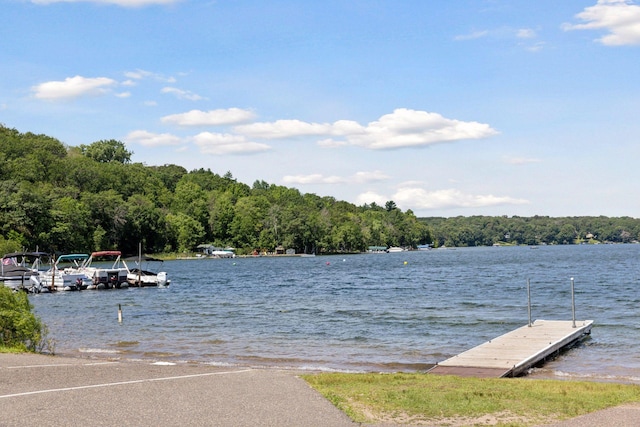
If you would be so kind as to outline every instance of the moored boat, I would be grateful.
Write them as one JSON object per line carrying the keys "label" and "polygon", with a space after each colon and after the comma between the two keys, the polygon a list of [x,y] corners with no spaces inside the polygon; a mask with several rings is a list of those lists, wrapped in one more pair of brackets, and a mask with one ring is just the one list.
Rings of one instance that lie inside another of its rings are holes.
{"label": "moored boat", "polygon": [[39,279],[40,274],[39,270],[42,263],[42,258],[50,256],[44,252],[15,252],[13,253],[5,254],[0,261],[0,281],[6,286],[15,290],[22,290],[31,293],[38,293],[44,291]]}
{"label": "moored boat", "polygon": [[[127,288],[129,285],[127,279],[128,270],[122,263],[120,251],[111,250],[109,251],[100,251],[94,252],[83,263],[77,271],[83,272],[91,280],[91,284],[86,289],[100,289]],[[107,262],[102,260],[112,260],[111,266],[103,264],[95,266],[95,263]]]}
{"label": "moored boat", "polygon": [[[153,286],[162,287],[167,287],[170,285],[170,281],[167,276],[167,273],[163,271],[159,271],[160,267],[164,261],[163,260],[147,256],[140,256],[136,257],[131,257],[123,260],[123,263],[127,269],[127,280],[129,285],[139,287],[149,287]],[[158,264],[157,268],[153,269],[149,267],[153,264]]]}
{"label": "moored boat", "polygon": [[85,289],[92,284],[92,280],[80,268],[83,262],[89,258],[89,254],[66,254],[58,257],[52,267],[46,271],[41,271],[39,276],[42,286],[54,291],[72,291]]}

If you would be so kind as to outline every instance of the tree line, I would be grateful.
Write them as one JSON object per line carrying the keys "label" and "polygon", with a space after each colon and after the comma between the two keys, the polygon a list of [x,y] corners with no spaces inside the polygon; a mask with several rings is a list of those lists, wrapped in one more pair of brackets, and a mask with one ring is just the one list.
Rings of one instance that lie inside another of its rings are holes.
{"label": "tree line", "polygon": [[640,219],[625,217],[612,218],[603,216],[567,217],[556,218],[545,216],[523,217],[515,216],[511,217],[501,216],[477,216],[461,217],[449,218],[436,217],[420,219],[430,230],[434,246],[489,246],[497,244],[533,245],[550,244],[607,243],[637,243],[640,239]]}
{"label": "tree line", "polygon": [[257,181],[251,186],[238,182],[229,171],[222,176],[207,169],[187,170],[179,165],[148,166],[130,161],[132,154],[121,141],[103,140],[72,148],[51,137],[22,132],[0,125],[0,248],[7,252],[25,248],[60,253],[115,249],[135,255],[140,241],[146,253],[191,252],[200,244],[237,248],[238,253],[249,253],[256,250],[271,252],[278,246],[304,253],[360,252],[373,245],[414,247],[431,241],[429,230],[410,210],[403,212],[390,201],[383,207],[375,204],[359,206],[330,197],[302,193],[296,189]]}
{"label": "tree line", "polygon": [[544,217],[488,217],[484,216],[417,218],[411,210],[402,211],[390,200],[383,207],[373,203],[359,206],[327,196],[321,196],[257,180],[251,186],[237,181],[230,172],[220,175],[207,169],[188,170],[178,165],[149,166],[130,162],[132,154],[121,141],[103,140],[73,148],[49,136],[25,133],[0,125],[0,253],[25,249],[61,253],[116,249],[128,254],[136,254],[140,242],[147,253],[179,253],[195,251],[200,244],[237,248],[237,253],[272,252],[278,246],[309,254],[363,252],[370,246],[396,246],[414,248],[422,244],[437,246],[485,246],[500,243],[533,245],[540,244],[571,244],[586,241],[629,243],[640,239],[640,220],[631,218],[583,217],[556,218]]}

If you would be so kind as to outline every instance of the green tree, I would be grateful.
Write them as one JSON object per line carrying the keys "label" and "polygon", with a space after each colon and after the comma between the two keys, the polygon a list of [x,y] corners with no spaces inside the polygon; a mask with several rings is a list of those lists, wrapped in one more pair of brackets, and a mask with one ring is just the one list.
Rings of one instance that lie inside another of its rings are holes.
{"label": "green tree", "polygon": [[269,208],[269,203],[265,196],[247,196],[238,200],[234,207],[234,212],[233,219],[229,225],[231,233],[234,239],[233,244],[237,247],[242,247],[252,249],[258,248],[260,237],[264,228]]}
{"label": "green tree", "polygon": [[49,231],[42,234],[46,237],[49,247],[54,251],[69,252],[81,250],[84,248],[90,247],[93,240],[93,233],[90,232],[90,212],[87,206],[80,201],[69,197],[63,197],[53,201],[52,208],[53,225]]}
{"label": "green tree", "polygon": [[0,347],[15,349],[22,351],[29,351],[33,352],[43,350],[49,343],[46,341],[47,329],[40,319],[32,313],[32,307],[25,292],[15,292],[9,288],[4,286],[0,286]]}
{"label": "green tree", "polygon": [[577,234],[575,228],[572,224],[567,223],[562,226],[556,237],[558,243],[565,244],[573,244]]}
{"label": "green tree", "polygon": [[[113,190],[108,190],[95,193],[83,192],[80,198],[89,213],[92,229],[95,231],[100,226],[105,233],[100,233],[101,250],[118,248],[119,243],[127,239],[126,233],[127,213],[125,202],[120,194]],[[95,233],[93,243],[95,244]]]}
{"label": "green tree", "polygon": [[82,153],[86,156],[98,162],[103,163],[117,162],[120,163],[130,163],[133,152],[127,150],[125,145],[123,142],[112,139],[110,140],[103,140],[97,141],[89,145],[81,145],[80,148]]}
{"label": "green tree", "polygon": [[172,211],[175,213],[184,213],[197,220],[205,231],[209,228],[209,217],[208,194],[196,183],[185,177],[177,184],[175,194],[173,198]]}
{"label": "green tree", "polygon": [[204,238],[205,232],[201,224],[195,219],[183,213],[179,213],[175,214],[168,214],[166,218],[166,222],[168,234],[173,242],[173,247],[182,252],[186,252],[193,251],[202,240]]}

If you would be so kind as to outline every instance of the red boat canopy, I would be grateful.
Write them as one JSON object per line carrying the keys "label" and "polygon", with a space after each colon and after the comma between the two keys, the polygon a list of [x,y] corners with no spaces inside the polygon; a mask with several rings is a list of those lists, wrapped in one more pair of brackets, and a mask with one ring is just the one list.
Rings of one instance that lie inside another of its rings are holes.
{"label": "red boat canopy", "polygon": [[94,252],[90,255],[93,257],[110,256],[121,256],[121,252],[119,251],[97,251],[99,252]]}

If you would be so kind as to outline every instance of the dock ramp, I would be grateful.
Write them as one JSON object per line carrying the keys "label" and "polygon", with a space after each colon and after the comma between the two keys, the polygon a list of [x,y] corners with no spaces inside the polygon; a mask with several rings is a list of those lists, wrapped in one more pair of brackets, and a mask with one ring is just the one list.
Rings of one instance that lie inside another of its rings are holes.
{"label": "dock ramp", "polygon": [[528,369],[538,364],[555,353],[583,338],[591,332],[593,320],[575,321],[537,320],[530,325],[526,325],[457,355],[439,363],[428,372],[433,374],[452,375],[476,377],[512,377],[519,376]]}

